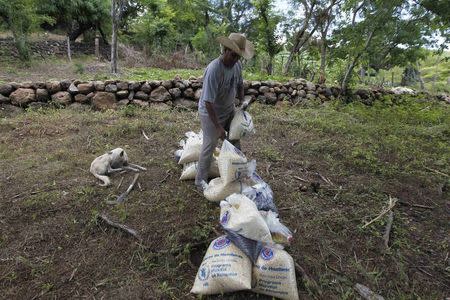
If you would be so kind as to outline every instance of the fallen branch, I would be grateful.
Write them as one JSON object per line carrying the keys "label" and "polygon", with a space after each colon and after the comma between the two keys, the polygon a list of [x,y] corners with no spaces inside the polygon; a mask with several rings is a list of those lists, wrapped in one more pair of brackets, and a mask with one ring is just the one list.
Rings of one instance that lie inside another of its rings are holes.
{"label": "fallen branch", "polygon": [[121,230],[133,236],[140,241],[142,240],[138,233],[134,230],[125,225],[111,221],[105,214],[101,214],[96,217],[101,220],[108,225]]}
{"label": "fallen branch", "polygon": [[308,276],[308,275],[302,267],[296,262],[294,262],[295,266],[295,269],[300,276],[306,288],[312,292],[313,294],[317,294],[321,295],[323,293],[322,292],[319,286],[315,280]]}
{"label": "fallen branch", "polygon": [[402,201],[399,201],[397,202],[403,205],[407,205],[408,206],[421,208],[426,209],[434,209],[434,207],[430,206],[422,205],[418,204],[414,204]]}
{"label": "fallen branch", "polygon": [[293,175],[292,177],[298,180],[302,181],[306,183],[310,183],[311,182],[307,180],[297,176]]}
{"label": "fallen branch", "polygon": [[117,198],[116,202],[118,203],[122,203],[126,198],[133,188],[139,176],[139,173],[136,173],[134,177],[132,182],[126,191]]}
{"label": "fallen branch", "polygon": [[315,173],[326,183],[331,185],[335,185],[331,182],[331,180],[326,177],[322,175],[318,172]]}
{"label": "fallen branch", "polygon": [[361,284],[357,283],[354,287],[361,297],[367,300],[383,300],[385,299],[381,296],[377,294],[372,291],[367,287]]}
{"label": "fallen branch", "polygon": [[142,132],[142,133],[145,139],[148,140],[149,140],[149,138],[144,131],[143,129]]}
{"label": "fallen branch", "polygon": [[116,189],[117,191],[121,186],[123,182],[124,178],[123,176],[122,176],[120,181]]}
{"label": "fallen branch", "polygon": [[436,173],[446,177],[450,178],[450,175],[447,174],[437,170],[430,168],[425,166],[424,168],[428,170]]}
{"label": "fallen branch", "polygon": [[362,226],[362,228],[364,228],[368,226],[378,220],[391,210],[395,205],[397,201],[397,199],[390,196],[389,195],[389,200],[388,207],[380,213],[377,217],[373,219],[369,222]]}
{"label": "fallen branch", "polygon": [[166,172],[166,176],[159,182],[161,184],[165,182],[170,175],[171,174],[171,170],[167,170]]}
{"label": "fallen branch", "polygon": [[390,234],[392,227],[394,217],[394,213],[391,211],[389,211],[388,220],[386,225],[384,234],[383,235],[384,244],[386,248],[389,248],[389,244]]}
{"label": "fallen branch", "polygon": [[340,194],[342,190],[342,186],[339,186],[338,192],[336,194],[333,198],[335,201],[337,198]]}

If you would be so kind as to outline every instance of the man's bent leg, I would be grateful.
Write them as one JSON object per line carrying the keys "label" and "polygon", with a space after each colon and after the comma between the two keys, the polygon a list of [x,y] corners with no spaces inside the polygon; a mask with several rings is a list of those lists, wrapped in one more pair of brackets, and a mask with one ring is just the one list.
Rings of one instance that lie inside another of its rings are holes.
{"label": "man's bent leg", "polygon": [[[229,135],[230,126],[232,121],[234,117],[234,111],[228,118],[225,122],[224,128],[228,133]],[[230,140],[228,141],[234,145],[234,146],[240,150],[241,150],[240,140]],[[228,140],[228,135],[227,138]]]}
{"label": "man's bent leg", "polygon": [[199,185],[203,180],[207,182],[213,153],[216,147],[218,142],[218,138],[216,129],[214,125],[208,116],[200,116],[201,125],[203,133],[203,142],[201,152],[199,157],[197,173],[195,181],[195,185]]}

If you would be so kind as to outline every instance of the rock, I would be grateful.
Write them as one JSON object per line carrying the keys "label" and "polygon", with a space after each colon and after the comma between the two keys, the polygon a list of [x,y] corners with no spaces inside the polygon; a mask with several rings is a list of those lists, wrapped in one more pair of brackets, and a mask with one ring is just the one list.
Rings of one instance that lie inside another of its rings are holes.
{"label": "rock", "polygon": [[200,82],[193,82],[191,85],[191,86],[193,89],[197,89],[202,88],[202,83]]}
{"label": "rock", "polygon": [[177,73],[174,77],[174,81],[178,81],[182,80],[181,76],[178,74]]}
{"label": "rock", "polygon": [[128,90],[128,86],[129,86],[128,82],[122,81],[120,81],[116,83],[116,85],[119,91],[120,90]]}
{"label": "rock", "polygon": [[9,97],[5,96],[1,94],[0,95],[0,104],[8,103],[10,102]]}
{"label": "rock", "polygon": [[171,95],[170,94],[163,86],[159,86],[151,92],[150,97],[150,101],[159,102],[164,102],[172,99]]}
{"label": "rock", "polygon": [[12,85],[10,84],[0,84],[0,94],[1,94],[5,96],[9,96],[12,92],[14,90]]}
{"label": "rock", "polygon": [[53,82],[48,82],[46,83],[46,87],[48,91],[50,94],[54,94],[60,91],[61,91],[61,86],[59,81],[51,81]]}
{"label": "rock", "polygon": [[104,83],[106,85],[111,84],[115,84],[116,82],[116,80],[105,80]]}
{"label": "rock", "polygon": [[173,105],[176,107],[195,110],[198,108],[198,103],[194,101],[187,99],[183,98],[179,98],[173,101]]}
{"label": "rock", "polygon": [[259,89],[259,93],[263,94],[268,92],[270,91],[270,87],[266,86],[261,86]]}
{"label": "rock", "polygon": [[61,87],[61,90],[66,91],[67,91],[72,82],[70,81],[72,80],[64,79],[66,80],[62,80],[60,83]]}
{"label": "rock", "polygon": [[78,89],[76,85],[72,82],[69,87],[68,89],[69,93],[74,94],[78,93]]}
{"label": "rock", "polygon": [[[20,88],[25,88],[29,89],[33,88],[33,83],[30,81],[26,81],[28,82],[22,82],[19,87]],[[59,85],[59,82],[58,83]]]}
{"label": "rock", "polygon": [[316,89],[316,87],[314,83],[307,81],[306,83],[306,87],[308,91],[315,91]]}
{"label": "rock", "polygon": [[149,107],[149,102],[144,101],[137,99],[135,99],[131,102],[134,104],[141,107]]}
{"label": "rock", "polygon": [[93,83],[79,83],[77,87],[80,93],[84,94],[86,95],[95,90],[95,88]]}
{"label": "rock", "polygon": [[297,96],[298,95],[300,97],[305,98],[307,94],[306,93],[304,90],[298,90]]}
{"label": "rock", "polygon": [[116,93],[116,94],[119,99],[122,99],[127,98],[129,93],[128,90],[121,90]]}
{"label": "rock", "polygon": [[258,90],[250,88],[248,89],[246,94],[251,95],[257,96],[259,94]]}
{"label": "rock", "polygon": [[123,99],[119,101],[118,101],[117,105],[120,106],[125,106],[129,104],[130,102],[131,101],[127,99]]}
{"label": "rock", "polygon": [[86,96],[88,100],[91,100],[95,94],[95,92],[92,92],[87,95]]}
{"label": "rock", "polygon": [[308,93],[306,96],[307,99],[311,100],[315,100],[316,98],[317,97],[313,94]]}
{"label": "rock", "polygon": [[278,87],[274,87],[274,91],[276,94],[280,94],[281,93],[281,89]]}
{"label": "rock", "polygon": [[366,99],[370,98],[371,94],[369,93],[371,92],[366,89],[359,89],[355,91],[355,94],[360,96],[362,99]]}
{"label": "rock", "polygon": [[100,110],[112,109],[116,109],[117,105],[116,97],[115,94],[107,92],[97,92],[92,99],[92,103],[94,108]]}
{"label": "rock", "polygon": [[263,95],[258,95],[257,97],[257,101],[264,104],[264,102],[265,104],[267,100],[265,96]]}
{"label": "rock", "polygon": [[194,96],[196,100],[199,100],[201,96],[202,91],[201,87],[200,89],[198,89],[195,91],[195,95]]}
{"label": "rock", "polygon": [[243,86],[245,91],[249,89],[251,85],[251,84],[248,80],[244,80],[243,82]]}
{"label": "rock", "polygon": [[152,80],[148,82],[149,84],[152,88],[152,89],[155,88],[159,87],[161,85],[161,81],[156,80]]}
{"label": "rock", "polygon": [[184,97],[188,98],[193,99],[195,98],[195,94],[193,89],[191,88],[187,88],[183,93]]}
{"label": "rock", "polygon": [[135,95],[135,91],[133,90],[132,89],[129,93],[128,97],[127,97],[129,101],[133,100],[133,99]]}
{"label": "rock", "polygon": [[331,97],[333,94],[331,89],[327,87],[325,88],[324,89],[324,95],[328,97]]}
{"label": "rock", "polygon": [[286,94],[282,93],[280,93],[277,97],[277,101],[281,101],[286,100],[284,99],[288,96]]}
{"label": "rock", "polygon": [[147,82],[145,82],[140,88],[141,91],[148,94],[150,93],[152,89],[149,83]]}
{"label": "rock", "polygon": [[257,81],[253,81],[250,86],[252,87],[250,88],[259,89],[260,85],[261,87],[261,82]]}
{"label": "rock", "polygon": [[182,80],[182,84],[187,88],[191,86],[191,81],[187,80]]}
{"label": "rock", "polygon": [[139,82],[130,82],[129,85],[129,90],[132,91],[138,91],[140,89],[141,85]]}
{"label": "rock", "polygon": [[147,101],[149,99],[149,95],[142,91],[137,91],[134,96],[134,98],[141,100]]}
{"label": "rock", "polygon": [[168,90],[172,88],[173,86],[173,82],[170,80],[165,80],[162,82],[162,86],[166,88]]}
{"label": "rock", "polygon": [[171,95],[173,99],[179,98],[181,95],[181,90],[178,88],[173,88],[168,90]]}
{"label": "rock", "polygon": [[72,101],[71,96],[69,92],[61,91],[52,95],[51,98],[53,103],[66,106],[70,104]]}
{"label": "rock", "polygon": [[277,95],[275,93],[271,92],[268,92],[264,93],[264,95],[265,99],[266,97],[266,102],[264,103],[271,104],[275,104],[277,101]]}
{"label": "rock", "polygon": [[95,90],[98,91],[104,91],[105,89],[105,84],[101,81],[95,81],[94,84]]}
{"label": "rock", "polygon": [[87,96],[83,94],[78,94],[74,96],[75,103],[76,102],[81,103],[87,103],[89,100]]}
{"label": "rock", "polygon": [[12,104],[15,105],[20,106],[24,106],[34,101],[36,97],[34,89],[18,88],[18,89],[11,93],[9,98]]}
{"label": "rock", "polygon": [[174,86],[177,88],[180,88],[178,89],[183,90],[187,87],[180,81],[176,81],[178,82],[175,82]]}
{"label": "rock", "polygon": [[105,92],[117,92],[117,88],[116,84],[111,84],[113,83],[106,85],[105,88]]}
{"label": "rock", "polygon": [[44,82],[35,82],[32,84],[32,88],[36,90],[39,89],[45,89],[46,87],[46,83]]}
{"label": "rock", "polygon": [[390,90],[395,94],[407,94],[414,95],[417,93],[414,90],[406,87],[395,87]]}
{"label": "rock", "polygon": [[36,89],[36,100],[40,102],[47,102],[49,99],[49,94],[47,90],[48,89],[43,88],[40,88]]}

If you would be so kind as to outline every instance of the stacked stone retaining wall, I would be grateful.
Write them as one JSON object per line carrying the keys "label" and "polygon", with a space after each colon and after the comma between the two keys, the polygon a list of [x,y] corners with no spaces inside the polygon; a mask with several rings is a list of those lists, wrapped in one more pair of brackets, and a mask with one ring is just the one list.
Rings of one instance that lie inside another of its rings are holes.
{"label": "stacked stone retaining wall", "polygon": [[[186,81],[178,77],[172,80],[130,81],[115,80],[97,81],[89,81],[69,80],[42,82],[8,83],[0,84],[0,104],[6,104],[21,107],[40,107],[52,104],[60,106],[75,106],[88,105],[98,110],[114,108],[126,105],[136,105],[142,107],[156,106],[163,107],[181,107],[191,109],[197,108],[202,89],[202,78],[190,78]],[[336,87],[329,87],[312,83],[304,79],[296,79],[285,83],[270,81],[244,81],[245,97],[265,104],[274,105],[278,103],[297,104],[310,101],[323,102],[332,100],[339,96],[340,90]],[[370,104],[375,100],[387,94],[393,94],[388,90],[355,90],[351,98]],[[444,100],[449,101],[448,97]]]}

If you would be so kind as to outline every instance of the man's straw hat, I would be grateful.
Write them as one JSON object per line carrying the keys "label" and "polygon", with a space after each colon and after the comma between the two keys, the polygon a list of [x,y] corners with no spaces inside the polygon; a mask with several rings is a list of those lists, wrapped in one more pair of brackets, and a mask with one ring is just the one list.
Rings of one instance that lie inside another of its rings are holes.
{"label": "man's straw hat", "polygon": [[232,33],[227,37],[221,36],[217,38],[218,42],[225,47],[229,48],[230,49],[235,52],[242,57],[243,57],[248,60],[252,58],[254,54],[254,47],[252,43],[246,39],[246,38],[243,34],[239,33]]}

